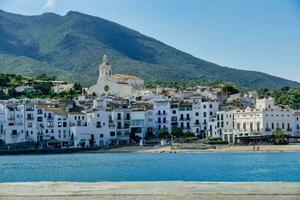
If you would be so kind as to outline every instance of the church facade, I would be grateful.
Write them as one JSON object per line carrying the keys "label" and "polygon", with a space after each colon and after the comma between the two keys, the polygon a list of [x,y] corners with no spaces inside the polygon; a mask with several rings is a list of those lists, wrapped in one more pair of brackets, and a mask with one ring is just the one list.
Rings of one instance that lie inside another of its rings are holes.
{"label": "church facade", "polygon": [[107,56],[105,54],[102,59],[102,63],[99,67],[99,76],[96,84],[90,87],[88,91],[89,94],[96,94],[97,96],[108,95],[114,95],[120,97],[127,98],[131,98],[135,96],[139,90],[143,89],[144,85],[144,80],[140,78],[134,76],[122,74],[112,74],[112,70]]}

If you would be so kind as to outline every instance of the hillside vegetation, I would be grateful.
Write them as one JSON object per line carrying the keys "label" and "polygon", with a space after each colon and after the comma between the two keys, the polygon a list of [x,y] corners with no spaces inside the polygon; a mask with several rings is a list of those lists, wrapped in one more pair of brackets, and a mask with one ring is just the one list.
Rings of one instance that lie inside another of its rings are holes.
{"label": "hillside vegetation", "polygon": [[280,88],[284,86],[295,87],[300,87],[299,83],[257,72],[239,70],[221,66],[202,60],[165,44],[152,38],[146,36],[138,32],[107,20],[72,11],[63,16],[51,13],[47,13],[37,16],[26,16],[9,13],[0,10],[0,71],[6,73],[13,73],[20,74],[24,76],[35,76],[44,73],[51,76],[56,76],[60,79],[73,82],[77,81],[86,86],[95,83],[98,76],[98,67],[104,54],[108,55],[112,63],[114,73],[124,73],[138,76],[147,80],[208,80],[213,81],[220,80],[228,82],[233,82],[244,87],[255,88]]}

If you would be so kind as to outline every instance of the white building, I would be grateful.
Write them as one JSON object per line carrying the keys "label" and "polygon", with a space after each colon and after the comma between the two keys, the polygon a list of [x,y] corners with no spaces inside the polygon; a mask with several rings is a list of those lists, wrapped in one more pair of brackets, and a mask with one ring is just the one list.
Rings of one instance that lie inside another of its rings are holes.
{"label": "white building", "polygon": [[91,94],[95,94],[98,96],[107,95],[109,94],[117,96],[126,98],[130,98],[134,97],[138,95],[138,90],[143,89],[144,85],[144,81],[141,79],[137,77],[129,75],[119,74],[114,74],[113,76],[111,66],[106,55],[104,55],[103,58],[102,63],[99,67],[99,77],[97,83],[89,88],[88,93]]}
{"label": "white building", "polygon": [[[271,136],[275,130],[280,129],[284,131],[288,135],[293,135],[297,132],[293,129],[295,121],[293,110],[287,109],[282,109],[275,106],[274,99],[270,98],[268,99],[260,99],[256,101],[256,107],[252,109],[253,108],[248,108],[240,110],[233,111],[233,130],[231,125],[226,128],[224,124],[223,139],[232,143],[240,142],[240,139],[247,138],[259,138],[267,136]],[[223,116],[231,116],[232,111],[223,113]],[[229,124],[231,124],[231,120],[229,120]]]}
{"label": "white building", "polygon": [[170,100],[162,98],[161,98],[154,99],[153,104],[155,128],[157,134],[159,130],[164,129],[168,131],[170,134],[171,130],[171,108]]}

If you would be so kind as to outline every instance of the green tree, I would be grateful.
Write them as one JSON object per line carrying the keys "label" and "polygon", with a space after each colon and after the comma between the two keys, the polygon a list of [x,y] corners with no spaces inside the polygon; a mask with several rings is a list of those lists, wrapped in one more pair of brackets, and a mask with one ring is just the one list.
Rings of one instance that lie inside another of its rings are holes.
{"label": "green tree", "polygon": [[17,98],[18,96],[18,94],[15,90],[15,88],[9,88],[7,92],[9,98]]}
{"label": "green tree", "polygon": [[184,136],[186,138],[191,138],[195,137],[195,133],[190,131],[189,131],[185,133]]}
{"label": "green tree", "polygon": [[174,137],[179,138],[183,137],[183,130],[180,128],[172,128],[171,131],[171,133]]}
{"label": "green tree", "polygon": [[169,137],[169,133],[168,133],[167,129],[160,129],[158,134],[158,138],[163,139],[167,139]]}
{"label": "green tree", "polygon": [[10,80],[7,74],[2,74],[1,72],[0,77],[0,87],[5,87],[9,85],[10,81]]}
{"label": "green tree", "polygon": [[52,85],[50,82],[36,82],[34,86],[33,86],[35,90],[41,91],[40,92],[44,95],[49,95],[51,93],[51,89]]}
{"label": "green tree", "polygon": [[80,83],[75,82],[74,85],[74,87],[73,87],[76,92],[81,92],[82,91],[82,87]]}
{"label": "green tree", "polygon": [[222,91],[228,93],[230,95],[234,94],[239,93],[239,90],[235,87],[232,85],[226,85],[222,87]]}
{"label": "green tree", "polygon": [[278,144],[284,144],[284,140],[287,136],[284,132],[284,131],[280,129],[276,129],[272,134],[273,138],[275,139],[275,143]]}

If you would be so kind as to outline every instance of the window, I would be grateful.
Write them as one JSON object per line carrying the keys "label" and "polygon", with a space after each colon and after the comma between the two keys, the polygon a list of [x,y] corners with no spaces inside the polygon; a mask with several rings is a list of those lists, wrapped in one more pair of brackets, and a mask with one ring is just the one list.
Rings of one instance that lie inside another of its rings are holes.
{"label": "window", "polygon": [[129,122],[124,122],[124,129],[129,129],[130,125]]}
{"label": "window", "polygon": [[100,134],[100,138],[103,138],[104,136],[104,134]]}
{"label": "window", "polygon": [[97,121],[96,126],[96,128],[101,128],[101,122],[99,121]]}
{"label": "window", "polygon": [[144,120],[142,119],[135,119],[137,120],[132,120],[131,123],[132,126],[138,126],[143,127],[144,125]]}
{"label": "window", "polygon": [[63,122],[63,127],[67,127],[67,123],[65,122]]}
{"label": "window", "polygon": [[62,122],[58,122],[58,127],[61,127],[62,126]]}
{"label": "window", "polygon": [[43,120],[43,118],[41,117],[37,117],[37,121],[40,122],[44,121]]}
{"label": "window", "polygon": [[110,136],[113,137],[115,136],[115,132],[110,132]]}
{"label": "window", "polygon": [[120,129],[122,128],[121,125],[122,127],[121,122],[118,122],[117,124],[117,128]]}
{"label": "window", "polygon": [[163,123],[166,123],[166,118],[164,117],[163,119]]}
{"label": "window", "polygon": [[207,117],[206,112],[203,112],[203,117]]}
{"label": "window", "polygon": [[126,116],[126,120],[130,120],[130,113],[127,113]]}
{"label": "window", "polygon": [[206,105],[203,105],[203,109],[206,109]]}
{"label": "window", "polygon": [[121,113],[117,113],[117,119],[120,120],[121,120]]}
{"label": "window", "polygon": [[197,112],[196,111],[195,116],[199,116],[199,112]]}
{"label": "window", "polygon": [[211,109],[213,107],[211,103],[210,106]]}

